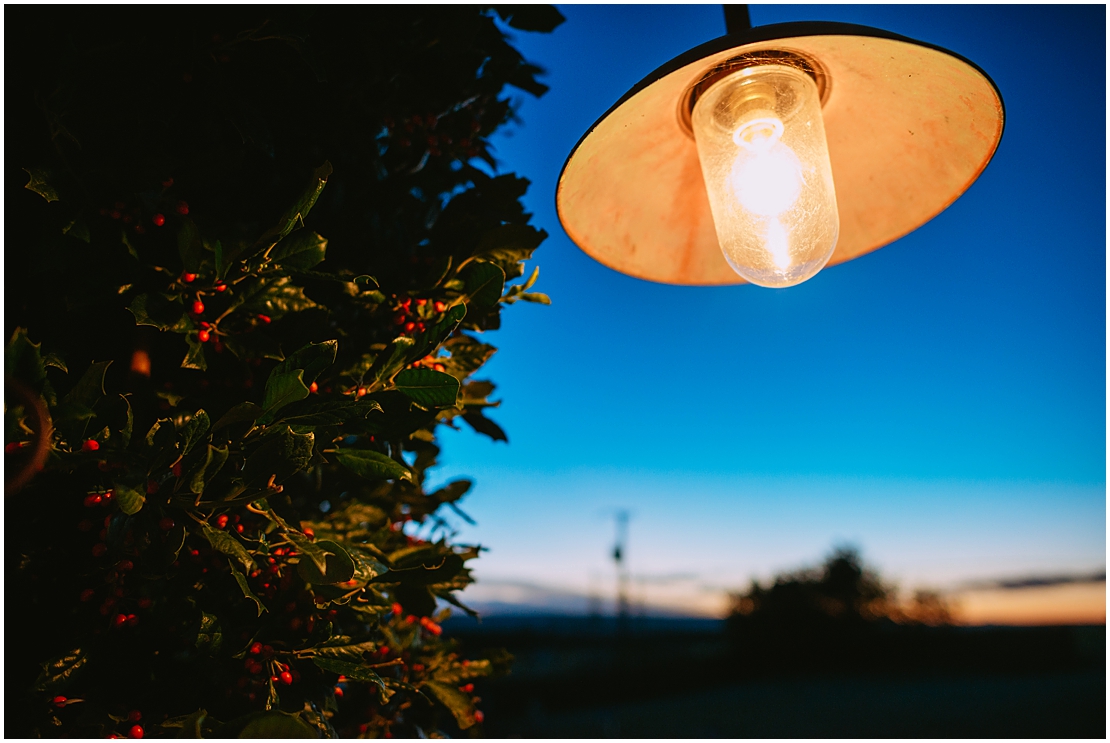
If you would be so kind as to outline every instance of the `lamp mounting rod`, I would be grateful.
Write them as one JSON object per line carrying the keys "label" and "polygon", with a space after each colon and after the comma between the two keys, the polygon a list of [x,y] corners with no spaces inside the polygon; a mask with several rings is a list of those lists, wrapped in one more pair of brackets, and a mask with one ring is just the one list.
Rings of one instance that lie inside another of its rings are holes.
{"label": "lamp mounting rod", "polygon": [[726,32],[731,35],[741,33],[752,28],[748,4],[724,4],[723,9],[725,18]]}

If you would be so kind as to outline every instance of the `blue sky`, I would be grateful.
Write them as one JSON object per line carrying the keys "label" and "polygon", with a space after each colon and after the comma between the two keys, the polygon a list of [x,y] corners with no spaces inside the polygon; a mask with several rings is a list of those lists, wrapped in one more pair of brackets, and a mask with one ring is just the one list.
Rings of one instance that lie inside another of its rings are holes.
{"label": "blue sky", "polygon": [[704,585],[735,585],[819,558],[836,542],[855,541],[876,565],[905,584],[949,585],[976,578],[1103,567],[1105,563],[1105,8],[1101,6],[752,6],[754,25],[800,20],[842,21],[878,27],[957,51],[987,71],[1002,91],[1007,113],[1006,132],[993,162],[964,196],[934,220],[896,243],[788,289],[662,286],[623,276],[587,258],[562,232],[553,203],[559,169],[577,140],[612,103],[657,65],[724,32],[720,5],[568,7],[566,23],[550,35],[513,33],[524,56],[548,70],[549,95],[537,100],[520,95],[520,123],[494,139],[501,166],[533,181],[524,203],[551,236],[535,254],[552,307],[515,304],[491,339],[501,350],[487,368],[504,404],[491,414],[508,432],[511,444],[494,444],[468,430],[445,433],[440,479],[472,475],[478,483],[465,505],[480,524],[463,529],[460,537],[492,546],[476,574],[576,588],[607,580],[612,508],[633,511],[630,565],[643,576],[694,575]]}

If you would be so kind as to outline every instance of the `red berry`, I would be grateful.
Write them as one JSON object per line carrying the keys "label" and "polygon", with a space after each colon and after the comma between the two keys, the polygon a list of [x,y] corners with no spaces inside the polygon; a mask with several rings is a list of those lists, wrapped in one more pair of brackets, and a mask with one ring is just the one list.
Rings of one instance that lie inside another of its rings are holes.
{"label": "red berry", "polygon": [[99,450],[100,446],[98,442],[94,439],[90,439],[85,441],[82,445],[82,450],[85,452],[93,452]]}
{"label": "red berry", "polygon": [[127,627],[133,627],[135,626],[140,622],[137,616],[133,614],[128,614],[126,619]]}
{"label": "red berry", "polygon": [[417,306],[420,307],[424,306],[427,302],[427,300],[425,299],[417,299],[416,302]]}
{"label": "red berry", "polygon": [[134,228],[135,233],[140,235],[145,234],[146,229],[141,224],[137,224]]}
{"label": "red berry", "polygon": [[289,685],[293,683],[293,678],[292,674],[288,671],[283,671],[280,675],[280,679],[285,685]]}
{"label": "red berry", "polygon": [[103,543],[96,543],[92,549],[92,553],[94,557],[98,557],[102,556],[106,554],[108,550],[107,545]]}
{"label": "red berry", "polygon": [[60,708],[65,706],[67,702],[67,697],[63,696],[55,696],[52,701],[55,706]]}
{"label": "red berry", "polygon": [[195,300],[192,305],[192,314],[199,315],[203,313],[205,309],[203,302],[199,300]]}
{"label": "red berry", "polygon": [[404,324],[403,328],[405,332],[411,332],[415,329],[416,325],[414,322],[410,321]]}
{"label": "red berry", "polygon": [[171,469],[171,471],[174,477],[180,478],[182,473],[182,466],[180,461],[175,463]]}
{"label": "red berry", "polygon": [[113,626],[117,628],[122,627],[127,621],[127,616],[123,614],[117,614],[112,621]]}
{"label": "red berry", "polygon": [[318,390],[318,386],[316,382],[312,382],[309,387],[310,394],[311,393],[316,393]]}
{"label": "red berry", "polygon": [[241,534],[244,530],[244,526],[241,524],[239,524],[235,526],[236,531]]}
{"label": "red berry", "polygon": [[269,316],[262,314],[257,315],[259,320],[265,324],[271,324],[271,319]]}
{"label": "red berry", "polygon": [[226,285],[222,283],[218,283],[215,287],[215,291],[219,292],[223,292],[227,289]]}
{"label": "red berry", "polygon": [[163,214],[157,212],[152,218],[152,223],[156,226],[163,226],[165,223],[165,218]]}
{"label": "red berry", "polygon": [[210,338],[210,331],[203,329],[199,331],[197,336],[199,341],[203,343],[208,341]]}
{"label": "red berry", "polygon": [[193,273],[184,273],[182,276],[183,281],[186,283],[192,283],[197,277],[197,275]]}
{"label": "red berry", "polygon": [[21,443],[17,442],[8,443],[5,447],[5,453],[10,454],[15,452],[21,449],[22,447]]}
{"label": "red berry", "polygon": [[484,715],[482,711],[476,710],[474,713],[474,720],[478,723],[482,723],[484,720]]}
{"label": "red berry", "polygon": [[189,214],[189,207],[186,201],[180,201],[176,204],[175,209],[179,214],[184,215]]}
{"label": "red berry", "polygon": [[159,488],[159,484],[153,480],[149,480],[146,485],[146,490],[147,494],[154,494],[158,492]]}
{"label": "red berry", "polygon": [[106,502],[110,501],[114,495],[114,491],[109,490],[102,494],[102,501]]}
{"label": "red berry", "polygon": [[117,210],[112,210],[109,214],[110,217],[115,220],[116,219],[120,219],[121,215],[121,213]]}
{"label": "red berry", "polygon": [[441,313],[447,310],[447,306],[444,302],[440,301],[436,301],[434,305],[434,309],[437,313]]}
{"label": "red berry", "polygon": [[85,497],[84,502],[85,507],[93,507],[101,503],[102,499],[101,495],[97,494],[91,494]]}
{"label": "red berry", "polygon": [[461,692],[470,693],[474,691],[474,687],[473,683],[469,683],[459,688]]}
{"label": "red berry", "polygon": [[425,323],[419,321],[416,325],[416,329],[420,332],[424,332],[425,328]]}
{"label": "red berry", "polygon": [[149,609],[152,605],[152,601],[149,597],[144,597],[138,601],[138,606],[142,609]]}
{"label": "red berry", "polygon": [[130,571],[135,567],[132,561],[127,559],[123,559],[118,565],[119,571],[125,573]]}
{"label": "red berry", "polygon": [[129,729],[128,733],[128,737],[135,739],[140,739],[144,737],[144,731],[142,726],[136,724]]}
{"label": "red berry", "polygon": [[169,517],[163,517],[159,522],[159,528],[164,531],[169,531],[176,525],[173,519]]}
{"label": "red berry", "polygon": [[335,686],[333,691],[335,696],[338,698],[342,698],[344,694],[343,690],[340,686]]}
{"label": "red berry", "polygon": [[265,657],[269,657],[274,654],[274,650],[272,646],[268,645],[264,645],[262,649],[262,653]]}
{"label": "red berry", "polygon": [[142,718],[142,713],[138,710],[131,710],[128,715],[128,721],[135,722],[139,722]]}
{"label": "red berry", "polygon": [[216,522],[218,528],[222,529],[226,527],[228,522],[228,517],[226,514],[222,514],[217,517]]}
{"label": "red berry", "polygon": [[250,646],[249,651],[252,654],[256,655],[261,653],[263,647],[260,642],[255,642]]}

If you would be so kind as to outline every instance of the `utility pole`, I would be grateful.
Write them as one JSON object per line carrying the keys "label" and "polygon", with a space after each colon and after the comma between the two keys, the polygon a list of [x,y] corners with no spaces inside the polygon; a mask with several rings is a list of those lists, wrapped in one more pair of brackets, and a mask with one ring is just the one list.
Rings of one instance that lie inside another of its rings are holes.
{"label": "utility pole", "polygon": [[617,632],[620,637],[626,637],[628,633],[629,611],[629,576],[627,566],[625,561],[628,532],[629,512],[625,510],[618,510],[615,515],[616,523],[616,540],[612,555],[616,565],[617,571]]}

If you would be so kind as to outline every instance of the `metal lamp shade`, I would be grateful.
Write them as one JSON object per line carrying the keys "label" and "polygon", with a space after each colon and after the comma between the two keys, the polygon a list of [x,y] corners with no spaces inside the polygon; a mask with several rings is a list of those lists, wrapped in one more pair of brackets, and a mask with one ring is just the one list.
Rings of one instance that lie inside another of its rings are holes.
{"label": "metal lamp shade", "polygon": [[612,107],[581,139],[565,163],[557,191],[557,210],[567,234],[587,254],[617,271],[650,281],[687,285],[743,284],[726,262],[719,249],[694,140],[682,122],[688,115],[689,90],[712,68],[738,55],[769,50],[788,51],[813,61],[823,76],[823,115],[840,219],[840,236],[828,266],[847,261],[888,244],[932,219],[960,196],[982,172],[998,147],[1004,124],[1003,102],[994,82],[975,65],[949,51],[880,30],[848,24],[812,22],[762,26],[713,40],[680,56],[649,75]]}

